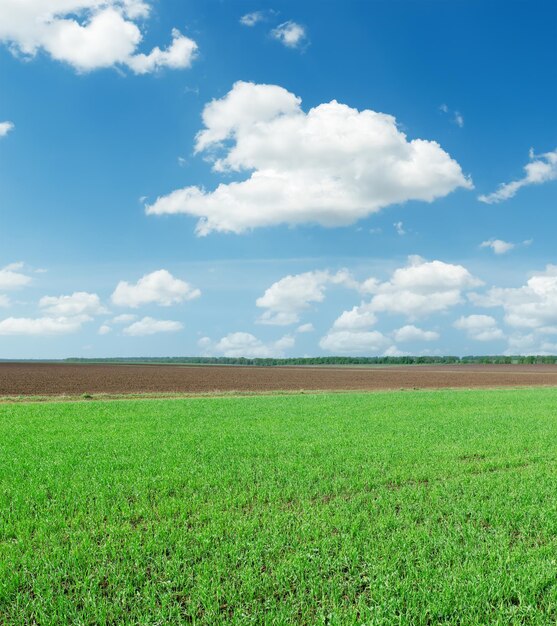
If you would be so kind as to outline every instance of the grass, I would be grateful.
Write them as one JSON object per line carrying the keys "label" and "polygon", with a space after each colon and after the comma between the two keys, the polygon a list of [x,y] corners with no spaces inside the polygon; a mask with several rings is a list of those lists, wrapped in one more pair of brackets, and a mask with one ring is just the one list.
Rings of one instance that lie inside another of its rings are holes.
{"label": "grass", "polygon": [[200,624],[465,625],[552,624],[557,618],[557,388],[519,390],[406,392],[165,400],[95,401],[43,404],[6,404],[0,406],[0,625]]}

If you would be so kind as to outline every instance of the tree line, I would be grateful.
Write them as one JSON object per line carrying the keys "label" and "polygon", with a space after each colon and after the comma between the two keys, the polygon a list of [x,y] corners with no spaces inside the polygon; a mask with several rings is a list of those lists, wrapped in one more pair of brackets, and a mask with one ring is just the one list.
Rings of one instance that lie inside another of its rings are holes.
{"label": "tree line", "polygon": [[337,365],[409,365],[480,364],[557,364],[557,355],[551,355],[507,356],[503,355],[481,356],[472,355],[468,356],[386,356],[365,357],[333,356],[292,358],[256,358],[234,357],[147,357],[115,358],[92,359],[88,358],[69,358],[62,361],[70,363],[122,363],[210,365],[283,366],[310,365],[318,366]]}

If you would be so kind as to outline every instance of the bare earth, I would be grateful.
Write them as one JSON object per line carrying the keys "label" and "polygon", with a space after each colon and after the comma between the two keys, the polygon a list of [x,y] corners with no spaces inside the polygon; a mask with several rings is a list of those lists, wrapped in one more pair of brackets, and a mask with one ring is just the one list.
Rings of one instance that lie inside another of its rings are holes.
{"label": "bare earth", "polygon": [[49,396],[95,394],[181,393],[254,392],[313,390],[381,390],[407,388],[496,387],[511,386],[557,386],[557,365],[469,365],[445,366],[367,367],[255,367],[223,366],[136,365],[82,364],[0,363],[0,396],[43,395]]}

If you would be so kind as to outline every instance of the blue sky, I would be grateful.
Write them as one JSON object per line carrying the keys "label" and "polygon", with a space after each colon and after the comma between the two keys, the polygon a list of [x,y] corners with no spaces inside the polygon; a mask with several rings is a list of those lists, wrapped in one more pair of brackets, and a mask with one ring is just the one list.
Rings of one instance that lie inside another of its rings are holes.
{"label": "blue sky", "polygon": [[332,1],[278,2],[131,0],[0,0],[0,302],[0,358],[54,358],[72,356],[245,355],[557,353],[557,258],[555,251],[557,156],[556,75],[557,5],[549,1]]}

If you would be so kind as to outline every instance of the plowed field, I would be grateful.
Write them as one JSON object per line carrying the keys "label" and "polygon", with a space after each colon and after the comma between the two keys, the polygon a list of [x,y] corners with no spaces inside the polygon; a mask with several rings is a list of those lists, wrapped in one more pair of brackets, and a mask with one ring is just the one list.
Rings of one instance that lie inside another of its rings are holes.
{"label": "plowed field", "polygon": [[90,364],[0,363],[0,396],[39,395],[123,394],[152,393],[193,393],[290,391],[305,390],[380,390],[406,388],[492,387],[557,385],[557,365],[468,365],[446,366],[366,367],[255,367],[221,366],[135,365]]}

